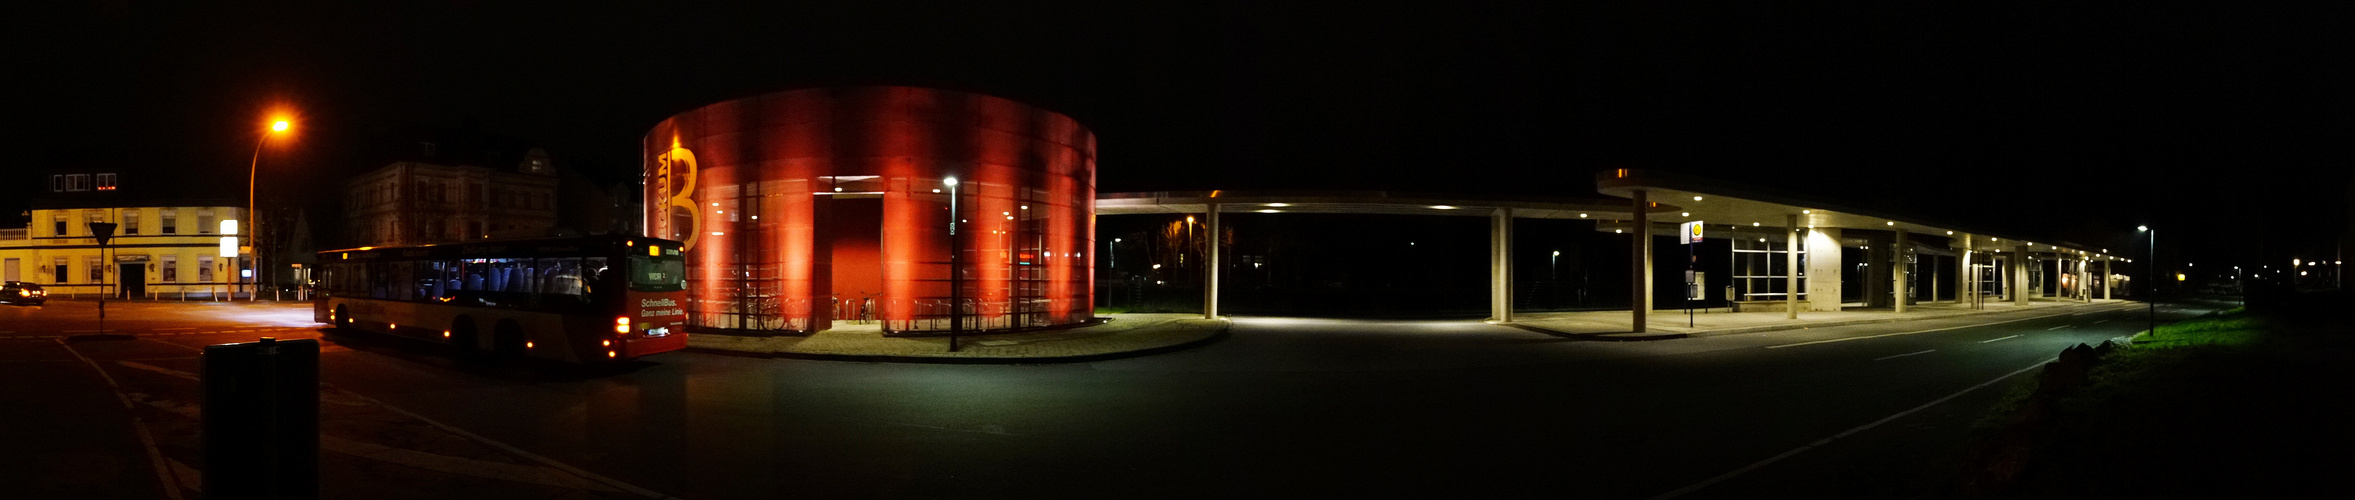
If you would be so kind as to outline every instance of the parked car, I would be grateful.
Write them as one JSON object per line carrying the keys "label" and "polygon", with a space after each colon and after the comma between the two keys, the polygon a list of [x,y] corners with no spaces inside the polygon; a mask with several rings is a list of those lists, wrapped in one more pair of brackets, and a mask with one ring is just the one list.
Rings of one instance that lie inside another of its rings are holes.
{"label": "parked car", "polygon": [[17,281],[0,282],[0,302],[22,304],[40,305],[46,302],[47,292],[39,285],[34,283]]}

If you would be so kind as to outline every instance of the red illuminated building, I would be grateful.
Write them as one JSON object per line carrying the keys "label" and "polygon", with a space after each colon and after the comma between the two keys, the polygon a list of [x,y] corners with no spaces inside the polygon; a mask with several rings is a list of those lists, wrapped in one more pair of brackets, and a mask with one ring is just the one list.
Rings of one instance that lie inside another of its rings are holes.
{"label": "red illuminated building", "polygon": [[832,328],[835,322],[876,320],[885,332],[948,332],[953,318],[962,318],[964,330],[995,330],[1074,323],[1090,319],[1095,151],[1094,134],[1067,116],[1005,99],[969,93],[912,87],[858,87],[784,91],[712,104],[674,116],[654,126],[645,140],[647,234],[687,243],[691,324],[714,329],[812,332]]}

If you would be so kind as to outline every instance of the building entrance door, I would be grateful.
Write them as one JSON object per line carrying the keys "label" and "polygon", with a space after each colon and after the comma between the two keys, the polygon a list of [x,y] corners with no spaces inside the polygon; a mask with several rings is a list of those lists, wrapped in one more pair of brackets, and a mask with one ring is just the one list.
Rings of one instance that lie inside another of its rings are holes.
{"label": "building entrance door", "polygon": [[117,298],[125,299],[142,297],[146,295],[144,289],[145,281],[144,274],[145,264],[137,262],[119,264],[118,282],[116,289],[120,292],[116,293]]}

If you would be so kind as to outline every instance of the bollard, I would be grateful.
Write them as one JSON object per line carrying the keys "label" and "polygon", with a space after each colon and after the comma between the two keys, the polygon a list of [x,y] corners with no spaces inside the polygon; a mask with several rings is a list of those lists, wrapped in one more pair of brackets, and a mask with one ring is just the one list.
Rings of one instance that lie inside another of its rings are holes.
{"label": "bollard", "polygon": [[203,353],[203,384],[202,436],[205,466],[205,491],[207,498],[272,499],[314,499],[319,497],[318,464],[319,436],[318,341],[309,339],[282,341],[265,336],[257,342],[205,346]]}

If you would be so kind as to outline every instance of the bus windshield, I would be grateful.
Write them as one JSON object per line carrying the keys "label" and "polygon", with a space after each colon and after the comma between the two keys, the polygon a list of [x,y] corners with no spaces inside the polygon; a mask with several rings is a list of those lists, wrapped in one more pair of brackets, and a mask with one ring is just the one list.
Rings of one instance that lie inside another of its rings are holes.
{"label": "bus windshield", "polygon": [[628,276],[629,288],[634,291],[647,292],[658,292],[679,291],[684,289],[684,263],[682,258],[673,256],[656,257],[644,256],[633,256],[628,259]]}

